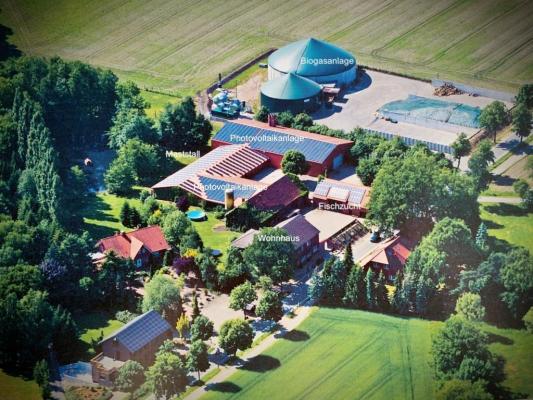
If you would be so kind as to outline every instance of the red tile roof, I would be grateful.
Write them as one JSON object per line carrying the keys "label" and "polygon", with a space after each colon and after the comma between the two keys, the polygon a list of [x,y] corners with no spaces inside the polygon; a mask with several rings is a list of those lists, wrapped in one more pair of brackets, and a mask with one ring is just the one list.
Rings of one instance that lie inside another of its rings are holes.
{"label": "red tile roof", "polygon": [[104,253],[108,251],[112,251],[118,255],[119,257],[135,259],[135,258],[143,246],[151,253],[157,252],[171,249],[165,238],[160,226],[150,226],[148,227],[142,228],[126,233],[119,233],[102,239],[96,244],[100,252]]}
{"label": "red tile roof", "polygon": [[275,211],[287,206],[301,196],[301,192],[297,185],[292,182],[287,176],[283,175],[282,177],[263,190],[257,193],[248,200],[248,204],[261,210],[270,210]]}
{"label": "red tile roof", "polygon": [[389,239],[380,244],[370,252],[359,260],[360,265],[364,267],[370,263],[374,262],[385,265],[388,265],[394,269],[403,268],[408,258],[411,253],[410,246],[407,242],[400,237],[396,236]]}

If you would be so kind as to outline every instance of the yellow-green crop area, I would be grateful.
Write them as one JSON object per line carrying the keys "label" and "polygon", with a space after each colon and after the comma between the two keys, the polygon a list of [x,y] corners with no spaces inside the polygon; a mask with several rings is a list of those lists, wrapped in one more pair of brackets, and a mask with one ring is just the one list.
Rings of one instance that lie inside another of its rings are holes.
{"label": "yellow-green crop area", "polygon": [[433,373],[431,350],[431,340],[441,323],[414,319],[405,319],[359,311],[336,309],[318,309],[295,330],[230,377],[228,381],[211,386],[211,391],[201,399],[308,399],[434,399],[435,384]]}
{"label": "yellow-green crop area", "polygon": [[533,11],[533,3],[526,0],[449,0],[427,1],[403,0],[394,1],[334,0],[285,1],[231,0],[221,3],[217,1],[133,0],[88,1],[82,0],[0,0],[0,22],[13,30],[14,35],[9,39],[25,53],[46,56],[58,55],[68,59],[77,59],[114,70],[120,77],[133,80],[145,88],[190,95],[214,82],[219,73],[228,73],[267,49],[312,36],[343,46],[357,57],[358,63],[425,78],[440,77],[505,90],[514,90],[522,83],[533,80],[533,64],[530,56],[533,51],[533,25],[528,17]]}

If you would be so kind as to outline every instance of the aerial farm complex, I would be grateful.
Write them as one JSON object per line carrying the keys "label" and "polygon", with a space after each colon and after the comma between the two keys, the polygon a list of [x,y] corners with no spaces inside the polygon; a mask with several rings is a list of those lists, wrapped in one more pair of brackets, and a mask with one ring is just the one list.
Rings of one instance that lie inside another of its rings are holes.
{"label": "aerial farm complex", "polygon": [[509,400],[533,397],[533,146],[532,3],[515,0],[363,1],[229,1],[112,0],[108,2],[0,0],[0,400],[326,400]]}

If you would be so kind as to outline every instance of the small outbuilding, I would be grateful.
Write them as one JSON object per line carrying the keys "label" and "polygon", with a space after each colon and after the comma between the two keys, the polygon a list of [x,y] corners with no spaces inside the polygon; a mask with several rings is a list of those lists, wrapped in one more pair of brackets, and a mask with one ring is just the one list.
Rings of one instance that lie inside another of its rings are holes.
{"label": "small outbuilding", "polygon": [[274,113],[286,111],[290,111],[294,114],[305,112],[313,112],[319,107],[322,88],[320,85],[311,80],[293,73],[289,72],[265,83],[261,89],[261,105],[266,107],[270,112]]}

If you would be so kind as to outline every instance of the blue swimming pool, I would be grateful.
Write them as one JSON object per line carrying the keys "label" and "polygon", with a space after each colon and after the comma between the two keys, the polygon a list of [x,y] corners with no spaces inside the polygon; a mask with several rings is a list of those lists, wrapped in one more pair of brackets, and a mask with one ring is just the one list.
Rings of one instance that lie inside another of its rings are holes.
{"label": "blue swimming pool", "polygon": [[86,362],[76,362],[76,363],[64,365],[59,367],[59,372],[62,378],[68,377],[69,378],[79,379],[83,380],[84,377],[91,376],[91,367],[90,363]]}
{"label": "blue swimming pool", "polygon": [[192,211],[188,211],[186,214],[190,220],[195,221],[202,221],[206,219],[206,215],[204,211],[202,210],[190,210]]}

